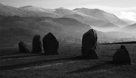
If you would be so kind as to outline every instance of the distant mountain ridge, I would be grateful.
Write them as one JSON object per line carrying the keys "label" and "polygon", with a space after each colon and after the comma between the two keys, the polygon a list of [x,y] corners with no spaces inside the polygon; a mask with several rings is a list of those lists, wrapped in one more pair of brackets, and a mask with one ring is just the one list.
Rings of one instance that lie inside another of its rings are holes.
{"label": "distant mountain ridge", "polygon": [[[49,13],[40,11],[36,11],[28,9],[25,8],[25,10],[22,6],[22,8],[18,8],[14,7],[1,4],[0,7],[0,11],[1,9],[0,14],[2,15],[9,16],[13,16],[17,15],[15,16],[28,17],[32,17],[30,16],[37,17],[59,17],[55,14]],[[30,7],[31,6],[28,7],[29,9]],[[39,10],[39,8],[36,9]],[[32,8],[33,7],[31,7],[31,8]],[[34,7],[33,8],[34,10]]]}
{"label": "distant mountain ridge", "polygon": [[[71,10],[66,9],[64,8],[48,9],[38,7],[30,6],[32,5],[27,6],[19,7],[21,8],[16,8],[14,7],[1,4],[0,9],[1,10],[0,14],[4,15],[8,15],[13,16],[15,15],[23,17],[33,16],[38,17],[56,17],[54,18],[58,17],[56,18],[61,17],[66,17],[73,18],[81,22],[94,26],[99,26],[103,24],[109,23],[109,22],[114,24],[119,25],[127,26],[128,24],[122,20],[118,18],[118,17],[111,13],[109,13],[99,9],[94,9],[82,8],[78,8]],[[81,18],[77,19],[75,15],[77,15],[82,17],[85,18],[81,20]],[[94,23],[94,22],[98,22],[99,23]],[[75,17],[72,17],[73,16]]]}
{"label": "distant mountain ridge", "polygon": [[73,9],[76,11],[87,14],[88,15],[92,16],[105,21],[108,22],[113,23],[119,25],[127,25],[127,23],[120,19],[118,17],[111,13],[109,13],[99,9],[95,9],[81,8],[75,8],[77,9]]}
{"label": "distant mountain ridge", "polygon": [[27,6],[19,7],[19,9],[23,9],[32,11],[36,11],[39,12],[37,11],[42,12],[44,12],[51,13],[55,11],[52,9],[47,9],[39,7],[35,7],[30,5]]}
{"label": "distant mountain ridge", "polygon": [[[43,36],[49,32],[51,32],[56,36],[58,40],[63,42],[66,43],[81,43],[82,35],[91,28],[96,28],[97,34],[98,32],[99,42],[113,42],[119,40],[118,38],[121,37],[125,37],[126,34],[127,34],[127,37],[133,37],[133,34],[131,35],[128,33],[124,33],[123,31],[127,31],[129,32],[132,30],[130,29],[135,30],[135,24],[133,25],[128,25],[123,21],[113,14],[105,12],[105,11],[97,9],[78,8],[73,10],[69,10],[64,8],[48,9],[46,9],[38,7],[30,6],[26,6],[18,8],[1,4],[0,5],[0,34],[1,38],[0,41],[0,45],[5,44],[16,44],[21,40],[23,40],[29,43],[31,43],[31,41],[34,35],[39,34],[43,37]],[[98,28],[102,29],[106,29],[110,32],[102,32],[102,31],[97,29]],[[119,25],[122,25],[127,27],[120,28]],[[117,30],[115,29],[120,30],[120,31],[113,32],[112,30]],[[81,10],[86,10],[84,11]],[[117,33],[117,37],[116,35]]]}

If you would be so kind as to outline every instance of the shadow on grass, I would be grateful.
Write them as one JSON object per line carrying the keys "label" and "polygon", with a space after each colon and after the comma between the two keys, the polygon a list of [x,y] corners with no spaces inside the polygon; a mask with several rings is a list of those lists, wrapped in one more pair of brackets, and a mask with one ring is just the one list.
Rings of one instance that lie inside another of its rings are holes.
{"label": "shadow on grass", "polygon": [[89,67],[84,68],[77,70],[66,73],[69,74],[75,73],[79,73],[83,72],[81,73],[86,72],[93,72],[93,71],[97,72],[101,71],[100,72],[102,71],[103,72],[113,68],[125,65],[127,64],[115,64],[111,61],[107,61],[109,62],[102,63]]}
{"label": "shadow on grass", "polygon": [[[75,57],[68,57],[55,59],[45,60],[36,61],[27,63],[24,63],[24,62],[20,64],[8,65],[4,66],[0,66],[0,70],[2,71],[3,70],[9,70],[21,68],[27,67],[31,66],[40,65],[44,63],[56,61],[63,60],[70,60],[68,61],[77,60],[92,60],[88,58],[82,58],[81,56],[77,56]],[[42,54],[41,56],[43,56]]]}
{"label": "shadow on grass", "polygon": [[36,54],[26,53],[15,53],[17,54],[12,55],[14,54],[11,55],[3,56],[0,57],[0,60],[5,59],[7,59],[12,58],[10,59],[14,58],[18,58],[27,57],[40,56],[40,54]]}

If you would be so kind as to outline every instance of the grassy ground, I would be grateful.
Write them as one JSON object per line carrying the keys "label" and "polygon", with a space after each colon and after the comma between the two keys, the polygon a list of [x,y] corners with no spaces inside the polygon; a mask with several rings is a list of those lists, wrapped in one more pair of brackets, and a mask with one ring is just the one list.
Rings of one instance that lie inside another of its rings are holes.
{"label": "grassy ground", "polygon": [[[60,55],[53,55],[47,56],[36,54],[18,54],[6,55],[0,56],[0,78],[136,78],[136,44],[124,44],[128,50],[131,58],[132,64],[130,65],[115,65],[108,62],[112,60],[112,57],[113,55],[120,46],[122,44],[111,44],[107,45],[99,45],[98,50],[97,48],[97,53],[100,59],[90,60],[73,59],[71,58],[80,55],[81,55],[81,45],[69,45],[61,47],[60,47],[59,51]],[[7,50],[7,53],[11,51],[9,50]]]}

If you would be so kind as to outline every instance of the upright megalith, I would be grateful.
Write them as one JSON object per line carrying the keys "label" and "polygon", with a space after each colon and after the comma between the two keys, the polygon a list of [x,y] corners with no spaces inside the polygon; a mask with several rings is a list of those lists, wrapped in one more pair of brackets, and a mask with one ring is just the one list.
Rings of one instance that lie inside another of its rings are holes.
{"label": "upright megalith", "polygon": [[130,64],[131,62],[131,61],[128,51],[124,45],[121,45],[120,49],[117,50],[113,56],[113,63],[118,64]]}
{"label": "upright megalith", "polygon": [[97,34],[95,30],[93,29],[91,29],[88,31],[84,34],[83,33],[82,44],[82,57],[85,58],[93,59],[97,59],[98,57],[96,53],[97,37]]}
{"label": "upright megalith", "polygon": [[41,39],[40,35],[35,35],[32,42],[32,53],[41,53],[42,49],[41,46],[41,42],[40,37]]}
{"label": "upright megalith", "polygon": [[25,43],[21,41],[20,41],[18,45],[19,47],[19,52],[22,53],[30,53],[30,52],[29,48],[28,50]]}
{"label": "upright megalith", "polygon": [[43,41],[43,45],[44,53],[42,54],[49,55],[53,55],[58,54],[58,51],[59,43],[55,37],[52,33],[48,33],[48,34],[44,36]]}

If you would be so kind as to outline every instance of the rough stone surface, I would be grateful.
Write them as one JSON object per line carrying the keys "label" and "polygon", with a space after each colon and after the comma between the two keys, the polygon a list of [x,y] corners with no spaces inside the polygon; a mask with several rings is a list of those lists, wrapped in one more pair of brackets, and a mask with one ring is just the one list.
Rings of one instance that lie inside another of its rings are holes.
{"label": "rough stone surface", "polygon": [[131,61],[128,51],[124,45],[121,45],[120,49],[117,50],[113,56],[113,63],[118,64],[127,64],[131,63]]}
{"label": "rough stone surface", "polygon": [[19,47],[19,52],[22,53],[30,53],[29,49],[27,49],[26,44],[24,42],[20,41],[18,45]]}
{"label": "rough stone surface", "polygon": [[42,51],[40,37],[41,39],[40,35],[35,35],[32,42],[32,53],[41,53],[41,51]]}
{"label": "rough stone surface", "polygon": [[95,30],[94,29],[90,29],[90,30],[86,32],[83,36],[82,41],[82,55],[84,58],[97,59],[98,57],[96,53],[97,37],[97,34]]}
{"label": "rough stone surface", "polygon": [[52,33],[48,33],[48,34],[44,36],[43,40],[43,44],[44,54],[47,55],[53,55],[58,54],[57,50],[58,52],[59,43],[55,37]]}

